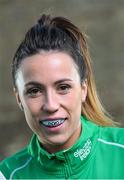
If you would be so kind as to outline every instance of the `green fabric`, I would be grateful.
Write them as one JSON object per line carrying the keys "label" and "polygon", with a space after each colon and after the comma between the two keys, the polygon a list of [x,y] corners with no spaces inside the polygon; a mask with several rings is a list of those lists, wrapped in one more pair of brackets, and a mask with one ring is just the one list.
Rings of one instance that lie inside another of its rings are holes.
{"label": "green fabric", "polygon": [[36,135],[33,135],[30,144],[26,148],[14,155],[6,159],[0,163],[0,170],[4,176],[8,179],[106,179],[119,179],[124,178],[124,128],[100,127],[87,120],[83,117],[81,117],[82,125],[82,132],[80,137],[74,145],[70,148],[66,150],[51,154],[42,149]]}

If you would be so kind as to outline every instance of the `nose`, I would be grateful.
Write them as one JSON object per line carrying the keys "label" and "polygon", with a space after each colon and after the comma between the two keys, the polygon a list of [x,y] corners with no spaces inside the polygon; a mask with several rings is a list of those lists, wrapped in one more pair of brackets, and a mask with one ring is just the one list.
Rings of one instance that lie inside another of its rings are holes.
{"label": "nose", "polygon": [[50,90],[51,91],[46,92],[43,105],[42,107],[43,111],[50,113],[53,113],[57,111],[59,107],[59,102],[58,102],[56,93],[54,91]]}

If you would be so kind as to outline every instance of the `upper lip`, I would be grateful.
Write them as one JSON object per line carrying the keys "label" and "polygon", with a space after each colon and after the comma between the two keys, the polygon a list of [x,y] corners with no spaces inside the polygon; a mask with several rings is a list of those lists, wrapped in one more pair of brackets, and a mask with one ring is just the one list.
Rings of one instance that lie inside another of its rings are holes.
{"label": "upper lip", "polygon": [[44,118],[39,121],[52,121],[60,119],[68,119],[65,117],[54,117],[56,118],[52,117],[54,118]]}

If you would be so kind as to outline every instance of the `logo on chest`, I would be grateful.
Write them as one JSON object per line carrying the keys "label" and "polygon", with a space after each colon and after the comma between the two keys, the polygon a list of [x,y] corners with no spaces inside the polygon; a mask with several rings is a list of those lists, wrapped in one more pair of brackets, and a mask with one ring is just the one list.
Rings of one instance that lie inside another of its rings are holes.
{"label": "logo on chest", "polygon": [[92,143],[90,139],[88,139],[84,145],[83,148],[75,150],[77,151],[75,152],[74,153],[74,157],[78,158],[76,157],[78,157],[82,160],[81,161],[85,159],[89,154],[91,150],[91,147]]}

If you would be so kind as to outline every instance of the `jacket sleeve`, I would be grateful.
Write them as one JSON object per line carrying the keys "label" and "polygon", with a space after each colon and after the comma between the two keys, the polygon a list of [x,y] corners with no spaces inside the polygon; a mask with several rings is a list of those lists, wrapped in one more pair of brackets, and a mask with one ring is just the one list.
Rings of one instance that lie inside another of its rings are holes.
{"label": "jacket sleeve", "polygon": [[0,180],[7,180],[1,171],[0,172]]}
{"label": "jacket sleeve", "polygon": [[2,180],[9,179],[10,175],[10,171],[11,172],[8,164],[4,159],[1,163],[0,161],[0,180]]}

